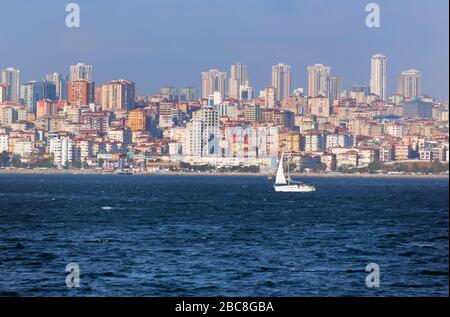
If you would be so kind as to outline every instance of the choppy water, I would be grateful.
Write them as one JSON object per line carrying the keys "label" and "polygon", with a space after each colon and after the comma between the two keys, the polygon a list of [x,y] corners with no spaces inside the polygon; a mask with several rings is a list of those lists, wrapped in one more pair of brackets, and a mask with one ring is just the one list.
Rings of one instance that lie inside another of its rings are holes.
{"label": "choppy water", "polygon": [[[88,176],[0,175],[0,295],[39,296],[291,296],[432,296],[448,296],[449,235],[448,226],[448,179],[421,179],[315,178],[309,180],[316,184],[317,192],[304,194],[275,193],[267,179],[260,177]],[[81,288],[67,289],[65,266],[70,262],[78,262],[81,272]],[[365,266],[371,262],[377,263],[381,270],[381,284],[379,289],[367,289]]]}

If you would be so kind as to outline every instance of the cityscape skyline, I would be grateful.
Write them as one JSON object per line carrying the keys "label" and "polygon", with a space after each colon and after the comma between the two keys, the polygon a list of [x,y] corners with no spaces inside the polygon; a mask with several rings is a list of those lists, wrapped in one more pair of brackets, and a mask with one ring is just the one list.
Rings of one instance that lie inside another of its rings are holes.
{"label": "cityscape skyline", "polygon": [[[249,74],[248,65],[239,62],[229,65],[229,71],[215,68],[200,73],[201,80],[200,87],[194,86],[177,87],[172,85],[160,87],[153,93],[140,94],[137,85],[133,82],[136,96],[149,96],[160,93],[166,90],[195,89],[202,99],[207,99],[212,95],[216,94],[216,100],[222,100],[226,98],[232,98],[238,100],[242,99],[241,93],[245,93],[248,99],[252,99],[266,92],[268,88],[274,87],[276,101],[280,101],[301,91],[302,95],[312,97],[323,96],[334,99],[339,98],[341,94],[350,96],[355,87],[367,87],[367,93],[379,96],[381,100],[387,101],[391,96],[402,95],[407,98],[423,96],[434,97],[438,100],[445,100],[422,91],[423,84],[422,71],[412,68],[402,70],[392,78],[388,77],[388,59],[385,55],[378,53],[371,56],[370,75],[369,83],[357,83],[347,86],[343,85],[343,78],[335,75],[332,71],[333,67],[320,64],[306,66],[307,82],[304,87],[293,87],[291,82],[292,72],[290,64],[279,63],[272,66],[272,80],[262,89],[255,92]],[[40,78],[24,82],[22,78],[23,71],[12,66],[0,70],[0,83],[5,84],[12,81],[16,87],[6,86],[7,91],[6,96],[15,95],[14,90],[22,97],[27,94],[23,90],[24,86],[29,85],[41,84],[47,82],[54,84],[56,91],[52,93],[60,100],[67,100],[67,84],[71,82],[85,81],[102,86],[113,81],[130,81],[127,79],[111,78],[104,82],[97,82],[94,77],[94,65],[82,62],[68,66],[69,71],[65,73],[54,72],[45,74]],[[395,87],[390,91],[386,90],[389,82],[395,82]],[[20,102],[13,97],[8,97],[7,100]]]}
{"label": "cityscape skyline", "polygon": [[[175,0],[168,5],[156,0],[150,4],[138,1],[131,3],[124,12],[135,17],[125,28],[113,36],[108,28],[116,19],[123,18],[121,13],[105,13],[100,4],[78,1],[82,11],[82,23],[80,29],[68,29],[63,24],[65,12],[51,1],[42,1],[38,10],[43,12],[37,28],[37,17],[31,14],[36,8],[22,1],[8,5],[10,19],[0,20],[0,26],[5,28],[13,22],[15,16],[31,15],[19,27],[18,36],[5,35],[9,50],[0,50],[0,68],[13,67],[22,71],[22,82],[41,79],[45,74],[57,71],[66,74],[66,66],[81,61],[95,66],[95,83],[107,82],[113,78],[126,78],[136,83],[137,94],[152,94],[167,86],[194,86],[200,89],[199,72],[215,68],[229,72],[229,65],[238,62],[248,65],[249,77],[254,93],[264,89],[271,83],[269,67],[281,62],[292,66],[292,89],[301,87],[306,89],[308,79],[306,67],[318,63],[331,66],[334,73],[342,79],[344,88],[356,84],[370,84],[370,56],[380,53],[388,57],[388,96],[397,91],[397,78],[401,71],[412,69],[420,70],[423,78],[422,93],[441,99],[448,99],[448,3],[441,1],[429,4],[418,1],[379,2],[382,14],[380,30],[365,27],[365,3],[353,2],[337,3],[302,1],[287,1],[277,5],[270,1],[261,3],[249,0],[242,3],[241,11],[254,10],[263,16],[271,14],[271,19],[267,26],[247,17],[230,6],[214,2],[210,8],[199,9],[180,3],[180,10],[194,20],[203,13],[209,21],[213,12],[219,17],[224,15],[241,23],[254,22],[252,27],[247,27],[239,33],[235,28],[215,27],[215,34],[201,29],[198,23],[179,16],[178,10],[173,10],[174,22],[166,29],[149,29],[157,26],[160,21],[157,15],[173,7]],[[48,39],[37,41],[32,37],[27,41],[20,41],[20,30],[27,27],[35,32],[46,32]],[[196,34],[188,40],[179,33],[180,22],[189,22],[185,30]],[[308,15],[313,9],[324,13],[319,22],[312,21]],[[147,12],[152,22],[146,24],[141,12]],[[305,26],[310,22],[315,22],[316,27],[313,32]],[[98,12],[102,12],[102,28],[97,22]],[[214,49],[202,49],[201,45],[212,43]],[[330,30],[331,26],[339,22],[340,31]],[[419,13],[424,12],[434,19],[423,19]],[[234,42],[224,39],[231,34],[236,35]],[[113,0],[111,5],[121,9],[122,4]],[[334,11],[341,13],[341,18],[328,14]],[[38,49],[45,46],[52,48],[51,52]],[[276,24],[282,21],[287,25],[284,29]],[[264,36],[275,39],[268,42],[263,41]],[[123,45],[111,46],[118,40]],[[109,50],[112,54],[104,54],[103,50]],[[331,49],[339,44],[340,50]],[[28,58],[31,50],[34,58]],[[54,40],[62,41],[56,45]]]}

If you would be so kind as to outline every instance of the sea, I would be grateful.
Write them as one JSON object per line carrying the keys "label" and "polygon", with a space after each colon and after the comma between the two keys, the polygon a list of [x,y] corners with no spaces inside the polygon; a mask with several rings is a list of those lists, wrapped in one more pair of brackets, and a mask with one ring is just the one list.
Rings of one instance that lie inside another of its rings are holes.
{"label": "sea", "polygon": [[306,177],[302,180],[314,183],[317,191],[310,193],[275,193],[271,182],[264,177],[224,176],[50,175],[20,175],[0,174],[0,296],[144,296],[149,297],[170,296],[333,296],[449,296],[449,181],[445,178]]}

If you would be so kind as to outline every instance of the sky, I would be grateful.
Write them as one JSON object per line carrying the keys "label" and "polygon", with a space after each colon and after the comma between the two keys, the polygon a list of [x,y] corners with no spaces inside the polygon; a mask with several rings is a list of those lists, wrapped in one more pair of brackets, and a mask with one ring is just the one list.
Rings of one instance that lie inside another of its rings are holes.
{"label": "sky", "polygon": [[[398,75],[402,70],[414,68],[422,72],[423,93],[441,99],[448,99],[449,75],[449,0],[206,0],[13,0],[0,0],[1,15],[0,68],[13,67],[21,70],[22,82],[42,79],[45,74],[55,72],[68,73],[69,65],[83,62],[94,65],[94,79],[97,85],[110,80],[122,78],[135,81],[138,94],[151,94],[166,86],[190,86],[201,87],[201,72],[214,68],[229,72],[230,64],[240,62],[248,65],[250,82],[256,94],[271,83],[271,66],[281,62],[291,64],[293,89],[299,87],[307,88],[307,66],[318,62],[332,67],[332,75],[342,77],[345,89],[354,84],[370,84],[370,57],[378,52],[388,57],[388,94],[395,93]],[[67,13],[64,8],[71,2],[79,3],[81,11],[81,28],[67,28],[65,22]],[[365,6],[372,1],[380,6],[380,28],[367,28]]]}

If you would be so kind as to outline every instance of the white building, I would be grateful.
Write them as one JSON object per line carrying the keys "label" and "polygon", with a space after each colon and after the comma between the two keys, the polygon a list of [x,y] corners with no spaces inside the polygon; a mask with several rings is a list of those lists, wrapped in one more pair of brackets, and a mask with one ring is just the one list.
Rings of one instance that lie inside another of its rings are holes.
{"label": "white building", "polygon": [[411,70],[402,71],[399,78],[398,89],[398,94],[403,96],[406,98],[412,98],[417,97],[421,95],[421,72],[414,69],[409,69]]}
{"label": "white building", "polygon": [[0,134],[0,153],[2,153],[4,151],[9,152],[9,135],[7,134]]}
{"label": "white building", "polygon": [[391,136],[399,138],[403,137],[404,133],[404,127],[402,124],[398,123],[390,123],[384,125],[384,133]]}
{"label": "white building", "polygon": [[93,153],[94,143],[93,141],[87,140],[77,140],[74,142],[73,153],[73,161],[80,162],[82,162],[88,159],[94,157]]}
{"label": "white building", "polygon": [[217,69],[214,69],[201,73],[202,77],[202,99],[208,99],[210,95],[214,94],[216,91],[220,92],[221,97],[224,98],[226,94],[226,84],[227,74],[226,72],[222,72]]}
{"label": "white building", "polygon": [[18,139],[20,140],[16,140],[14,144],[14,154],[18,155],[22,158],[29,158],[33,150],[33,144],[31,140],[27,139]]}
{"label": "white building", "polygon": [[371,62],[371,70],[370,89],[370,93],[377,95],[381,100],[387,100],[387,59],[385,55],[377,54],[372,57]]}
{"label": "white building", "polygon": [[286,64],[279,63],[279,64],[272,66],[272,86],[275,88],[277,101],[281,101],[291,96],[291,66]]}
{"label": "white building", "polygon": [[7,96],[8,86],[6,84],[0,83],[0,103],[3,103],[7,101]]}
{"label": "white building", "polygon": [[78,63],[78,64],[70,66],[70,81],[75,81],[82,80],[93,81],[93,66],[82,63]]}
{"label": "white building", "polygon": [[330,97],[330,87],[331,67],[325,66],[322,64],[315,64],[315,65],[307,67],[308,75],[308,97],[315,97],[319,96]]}
{"label": "white building", "polygon": [[125,129],[108,129],[108,139],[112,141],[116,141],[124,144],[127,145],[132,143],[132,134],[131,130]]}
{"label": "white building", "polygon": [[15,103],[19,103],[20,95],[20,71],[13,68],[8,68],[0,71],[0,83],[2,83],[7,85],[7,101],[11,101]]}
{"label": "white building", "polygon": [[65,137],[54,137],[49,140],[49,153],[54,155],[54,164],[58,166],[65,166],[69,163],[72,163],[74,160],[74,145],[73,141],[69,138]]}
{"label": "white building", "polygon": [[228,95],[229,97],[237,100],[241,100],[241,86],[247,87],[249,86],[248,69],[247,65],[238,63],[231,65],[230,78],[228,88]]}
{"label": "white building", "polygon": [[207,107],[195,112],[191,121],[187,125],[186,130],[186,149],[183,149],[183,154],[191,156],[213,156],[217,154],[219,150],[219,122],[217,109],[210,107]]}

